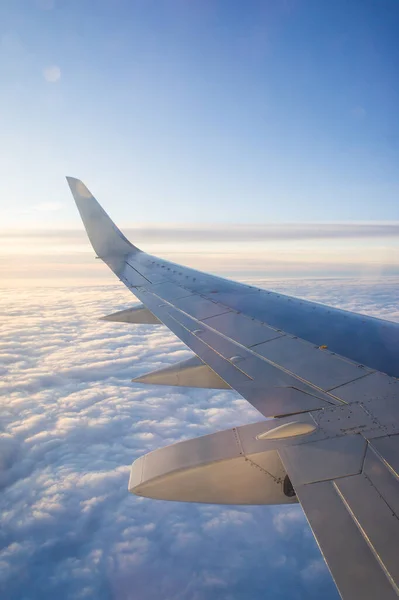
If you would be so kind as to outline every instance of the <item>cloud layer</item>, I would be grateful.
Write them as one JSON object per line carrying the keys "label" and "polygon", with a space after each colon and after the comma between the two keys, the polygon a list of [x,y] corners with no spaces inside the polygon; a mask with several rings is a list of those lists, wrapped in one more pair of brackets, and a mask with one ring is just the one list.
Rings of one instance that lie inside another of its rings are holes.
{"label": "cloud layer", "polygon": [[[123,227],[125,235],[138,243],[173,242],[177,240],[181,242],[247,242],[277,240],[300,240],[323,239],[396,238],[399,234],[399,222],[371,222],[369,223],[301,223],[261,224],[223,225],[223,226],[207,224],[203,226],[189,224],[175,225],[151,226]],[[2,237],[12,238],[19,236],[25,239],[69,240],[75,244],[81,244],[86,242],[86,235],[83,230],[73,229],[32,229],[18,231],[10,229],[2,231]],[[41,203],[41,210],[53,210],[62,206],[62,203]]]}
{"label": "cloud layer", "polygon": [[[180,600],[269,598],[339,598],[300,507],[220,507],[161,502],[132,496],[127,491],[130,464],[136,457],[155,448],[186,438],[261,419],[260,415],[235,393],[138,386],[130,382],[132,377],[189,356],[184,346],[162,326],[130,326],[97,321],[98,317],[129,306],[135,298],[117,284],[105,287],[3,291],[1,299],[0,388],[3,403],[0,437],[0,505],[1,511],[0,596],[8,600],[25,599],[81,598],[149,600],[162,598]],[[295,282],[263,282],[267,287],[398,320],[397,281],[381,283],[378,288],[366,282],[343,281]]]}
{"label": "cloud layer", "polygon": [[[360,224],[306,224],[244,225],[210,226],[174,225],[167,227],[140,227],[123,229],[128,238],[144,250],[172,261],[223,276],[232,276],[237,279],[264,276],[285,278],[289,277],[346,276],[352,277],[364,276],[399,275],[399,223],[364,223]],[[45,285],[58,287],[62,285],[113,284],[114,280],[110,272],[98,261],[93,261],[93,252],[83,228],[76,230],[3,230],[0,241],[0,287]],[[29,210],[43,214],[62,208],[59,203],[40,203]]]}

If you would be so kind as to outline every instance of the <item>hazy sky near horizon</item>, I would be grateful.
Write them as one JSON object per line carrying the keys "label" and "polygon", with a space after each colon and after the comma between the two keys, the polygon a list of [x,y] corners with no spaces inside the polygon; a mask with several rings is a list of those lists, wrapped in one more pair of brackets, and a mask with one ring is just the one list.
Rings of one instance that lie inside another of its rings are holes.
{"label": "hazy sky near horizon", "polygon": [[[169,227],[125,229],[126,235],[143,249],[173,262],[225,277],[245,281],[255,277],[265,279],[263,287],[270,287],[269,279],[356,277],[369,282],[373,279],[378,286],[382,277],[399,275],[399,239],[397,234],[398,224],[373,226],[300,226],[296,227],[284,225],[277,227],[256,226],[186,227]],[[114,284],[116,280],[114,275],[101,261],[97,260],[82,225],[80,229],[22,231],[10,230],[0,235],[0,288],[36,286],[77,286]]]}
{"label": "hazy sky near horizon", "polygon": [[257,1],[165,0],[154,1],[130,0],[4,0],[0,7],[0,115],[0,208],[1,228],[78,226],[79,221],[63,176],[80,176],[121,226],[142,223],[238,223],[382,221],[399,220],[399,127],[398,32],[399,26],[399,3],[395,0],[337,0],[331,3],[314,0]]}

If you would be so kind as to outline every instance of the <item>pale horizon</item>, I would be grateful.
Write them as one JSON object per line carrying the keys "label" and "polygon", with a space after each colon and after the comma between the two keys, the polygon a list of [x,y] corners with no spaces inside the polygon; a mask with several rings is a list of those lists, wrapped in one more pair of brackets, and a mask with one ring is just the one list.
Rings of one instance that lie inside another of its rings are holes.
{"label": "pale horizon", "polygon": [[[399,275],[399,225],[395,223],[295,224],[274,224],[206,225],[192,224],[150,225],[121,228],[130,240],[146,251],[199,270],[237,279],[259,278],[342,277],[374,278]],[[83,227],[69,228],[3,231],[0,237],[0,287],[45,285],[53,287],[59,285],[73,285],[112,284],[117,280],[95,257]]]}

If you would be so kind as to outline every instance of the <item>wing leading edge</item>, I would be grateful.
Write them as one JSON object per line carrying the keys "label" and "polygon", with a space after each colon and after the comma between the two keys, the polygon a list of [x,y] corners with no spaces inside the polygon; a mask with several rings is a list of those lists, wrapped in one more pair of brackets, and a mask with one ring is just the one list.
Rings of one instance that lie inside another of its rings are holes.
{"label": "wing leading edge", "polygon": [[165,323],[197,356],[184,364],[137,378],[138,382],[171,385],[189,385],[232,388],[251,403],[264,416],[274,419],[192,440],[155,451],[134,462],[128,488],[136,494],[157,498],[218,503],[266,504],[300,501],[343,599],[399,596],[399,528],[399,429],[398,425],[399,325],[270,292],[202,273],[146,254],[127,240],[80,180],[67,178],[90,240],[97,254],[142,303],[150,316],[141,321],[129,309],[111,319],[116,321]]}

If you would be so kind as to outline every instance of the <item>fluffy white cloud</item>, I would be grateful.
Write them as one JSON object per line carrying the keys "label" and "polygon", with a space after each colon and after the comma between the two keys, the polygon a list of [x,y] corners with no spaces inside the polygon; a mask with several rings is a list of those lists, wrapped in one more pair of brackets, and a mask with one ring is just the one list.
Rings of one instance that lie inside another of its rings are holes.
{"label": "fluffy white cloud", "polygon": [[[339,598],[299,507],[230,507],[168,503],[135,497],[126,492],[130,466],[136,457],[151,450],[176,441],[259,419],[258,413],[233,392],[147,387],[130,383],[133,376],[190,356],[186,348],[162,326],[132,326],[98,321],[98,317],[131,305],[135,298],[118,285],[88,288],[4,290],[1,298],[0,349],[2,412],[0,435],[0,545],[0,596],[7,599],[88,598],[166,599],[263,598],[267,588],[270,598]],[[398,319],[399,313],[396,297],[397,281],[386,280],[384,286],[352,281],[269,282],[267,286],[347,307]]]}

